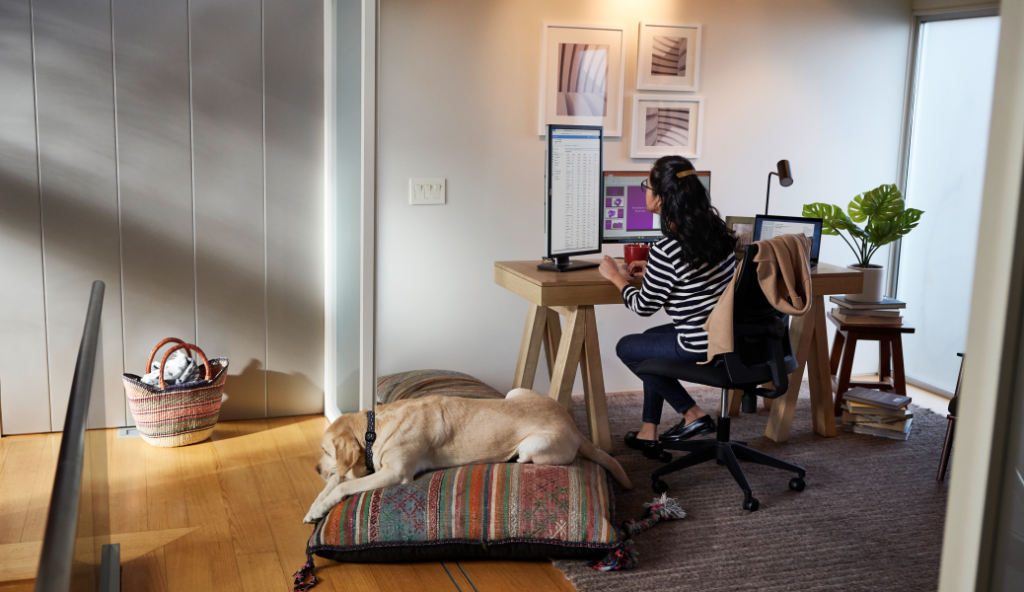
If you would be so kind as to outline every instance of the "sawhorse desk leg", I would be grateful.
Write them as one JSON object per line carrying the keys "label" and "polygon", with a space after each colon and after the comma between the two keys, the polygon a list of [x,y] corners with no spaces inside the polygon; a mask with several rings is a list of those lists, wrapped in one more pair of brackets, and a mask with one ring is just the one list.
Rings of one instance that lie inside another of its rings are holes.
{"label": "sawhorse desk leg", "polygon": [[[549,394],[572,415],[572,391],[577,366],[580,366],[584,385],[586,410],[591,439],[601,450],[610,451],[611,442],[595,313],[594,306],[542,307],[531,303],[528,313],[512,388],[533,388],[541,345],[545,349],[551,383]],[[560,327],[559,314],[566,316],[565,328]]]}
{"label": "sawhorse desk leg", "polygon": [[774,400],[765,434],[770,439],[777,442],[783,442],[788,440],[795,409],[806,367],[810,383],[812,421],[815,432],[824,436],[836,436],[836,428],[832,410],[832,396],[824,300],[822,296],[814,296],[811,308],[805,315],[793,318],[790,330],[791,342],[795,345],[798,368],[790,377],[790,384],[786,395]]}

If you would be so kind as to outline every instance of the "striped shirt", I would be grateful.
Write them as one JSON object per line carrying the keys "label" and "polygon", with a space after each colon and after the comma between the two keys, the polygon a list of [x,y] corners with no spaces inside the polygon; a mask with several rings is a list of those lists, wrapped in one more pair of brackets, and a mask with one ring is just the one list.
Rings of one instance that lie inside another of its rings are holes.
{"label": "striped shirt", "polygon": [[622,296],[627,308],[642,316],[649,316],[664,307],[678,334],[679,347],[689,352],[705,353],[708,346],[708,336],[703,326],[718,300],[733,277],[737,262],[732,252],[718,264],[707,264],[698,268],[680,260],[681,247],[676,240],[667,237],[660,240],[651,248],[641,290],[629,285],[623,287]]}

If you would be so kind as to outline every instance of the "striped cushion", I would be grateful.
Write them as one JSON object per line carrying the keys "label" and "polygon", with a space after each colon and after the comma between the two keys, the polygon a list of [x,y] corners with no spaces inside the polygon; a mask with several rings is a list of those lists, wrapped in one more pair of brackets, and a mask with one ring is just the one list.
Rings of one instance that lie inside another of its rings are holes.
{"label": "striped cushion", "polygon": [[471,376],[458,372],[442,370],[417,370],[380,377],[377,381],[377,401],[381,404],[407,399],[421,398],[429,395],[458,396],[474,398],[504,398],[504,395]]}
{"label": "striped cushion", "polygon": [[616,535],[612,517],[613,500],[606,471],[595,463],[578,457],[571,465],[563,466],[505,463],[468,466],[426,473],[410,483],[383,488],[350,497],[336,507],[316,526],[306,552],[337,561],[379,562],[483,558],[600,558],[614,546]]}

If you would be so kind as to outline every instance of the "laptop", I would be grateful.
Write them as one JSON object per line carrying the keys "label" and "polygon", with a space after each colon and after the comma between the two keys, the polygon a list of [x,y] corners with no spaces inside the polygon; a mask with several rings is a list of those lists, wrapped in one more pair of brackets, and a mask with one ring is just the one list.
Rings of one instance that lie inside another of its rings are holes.
{"label": "laptop", "polygon": [[769,215],[756,215],[752,241],[754,242],[771,239],[775,237],[787,234],[803,234],[812,240],[810,259],[810,266],[813,271],[818,264],[823,222],[821,218],[796,217]]}

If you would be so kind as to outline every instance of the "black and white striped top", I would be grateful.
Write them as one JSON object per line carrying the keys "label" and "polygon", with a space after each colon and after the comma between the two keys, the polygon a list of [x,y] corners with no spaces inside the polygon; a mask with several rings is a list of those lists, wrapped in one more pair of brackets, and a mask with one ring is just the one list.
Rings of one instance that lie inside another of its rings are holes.
{"label": "black and white striped top", "polygon": [[718,300],[733,277],[736,265],[733,253],[718,264],[707,264],[699,269],[679,260],[681,248],[676,240],[665,237],[651,247],[641,291],[629,284],[622,289],[623,300],[628,308],[642,316],[650,316],[663,307],[669,315],[678,334],[678,342],[681,348],[689,352],[702,353],[707,352],[708,336],[703,326]]}

